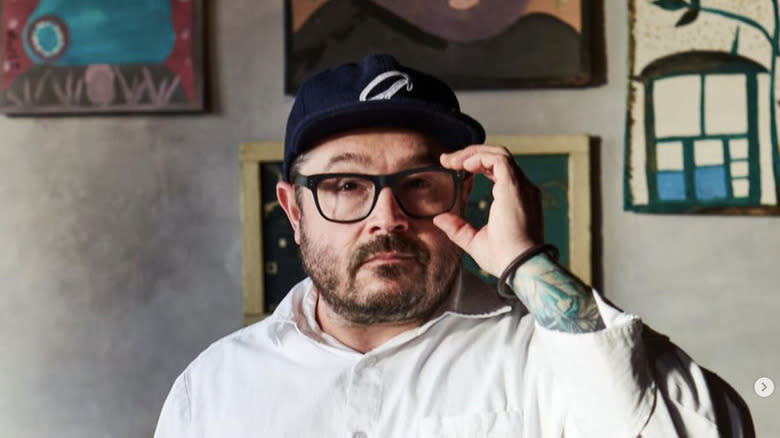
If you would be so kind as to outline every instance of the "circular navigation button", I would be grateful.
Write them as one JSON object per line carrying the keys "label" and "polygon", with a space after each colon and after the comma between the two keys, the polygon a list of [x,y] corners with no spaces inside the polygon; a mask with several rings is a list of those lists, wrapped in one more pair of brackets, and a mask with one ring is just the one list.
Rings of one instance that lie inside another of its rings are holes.
{"label": "circular navigation button", "polygon": [[754,390],[756,394],[760,397],[765,398],[771,396],[773,393],[775,388],[774,383],[770,378],[766,377],[762,377],[757,379],[754,385]]}

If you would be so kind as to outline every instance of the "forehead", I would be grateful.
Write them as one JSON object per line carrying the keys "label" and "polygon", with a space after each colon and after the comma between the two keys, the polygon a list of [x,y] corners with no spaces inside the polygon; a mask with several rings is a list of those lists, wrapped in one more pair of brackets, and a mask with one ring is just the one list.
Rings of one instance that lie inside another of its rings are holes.
{"label": "forehead", "polygon": [[424,165],[437,164],[444,148],[431,138],[418,132],[398,129],[371,129],[365,130],[350,131],[327,139],[308,151],[301,169],[302,173],[307,174],[326,172],[366,172],[377,173],[392,172]]}

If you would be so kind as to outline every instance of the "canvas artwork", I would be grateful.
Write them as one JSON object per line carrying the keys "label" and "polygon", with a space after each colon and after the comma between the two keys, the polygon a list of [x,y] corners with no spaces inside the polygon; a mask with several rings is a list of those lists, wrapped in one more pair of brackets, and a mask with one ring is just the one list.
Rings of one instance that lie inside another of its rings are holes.
{"label": "canvas artwork", "polygon": [[433,74],[458,89],[575,86],[587,85],[591,80],[591,53],[590,0],[452,0],[430,1],[402,0],[285,0],[286,64],[286,93],[293,93],[308,74],[328,67],[359,60],[368,53],[387,53],[393,55],[402,63]]}
{"label": "canvas artwork", "polygon": [[777,108],[779,31],[778,26],[778,0],[631,0],[630,7],[630,91],[627,124],[625,170],[625,209],[642,212],[669,213],[773,214],[778,212],[778,183],[780,179]]}
{"label": "canvas artwork", "polygon": [[203,79],[201,69],[201,0],[0,0],[0,112],[22,114],[182,111],[201,110],[203,105]]}
{"label": "canvas artwork", "polygon": [[[280,143],[245,143],[241,148],[241,186],[244,305],[245,323],[255,322],[272,311],[294,284],[306,277],[298,257],[298,251],[288,219],[276,200],[275,185],[282,178],[281,161],[284,152]],[[489,137],[488,142],[507,146],[529,179],[541,189],[544,213],[545,241],[556,246],[560,253],[559,262],[570,269],[587,283],[591,281],[591,264],[589,140],[587,136],[507,136],[503,137]],[[466,217],[477,228],[486,223],[492,199],[491,185],[487,179],[478,174],[469,200]],[[482,270],[466,255],[463,260],[467,269],[487,282],[493,284],[497,280]]]}

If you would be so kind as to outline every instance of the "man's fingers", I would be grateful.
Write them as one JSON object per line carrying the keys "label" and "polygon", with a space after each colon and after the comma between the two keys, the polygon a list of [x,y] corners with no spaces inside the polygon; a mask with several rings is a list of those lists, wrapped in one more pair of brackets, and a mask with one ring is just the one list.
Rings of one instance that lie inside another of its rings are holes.
{"label": "man's fingers", "polygon": [[497,154],[476,154],[463,161],[463,168],[467,171],[473,173],[479,173],[483,174],[493,182],[514,182],[516,174],[513,170],[514,163],[510,157]]}
{"label": "man's fingers", "polygon": [[462,168],[463,161],[477,154],[489,154],[502,155],[507,157],[511,157],[511,153],[506,148],[501,146],[479,145],[472,145],[462,149],[448,153],[442,154],[440,161],[443,166],[456,169]]}
{"label": "man's fingers", "polygon": [[469,248],[474,237],[477,233],[476,229],[462,217],[451,213],[443,213],[433,218],[434,225],[441,229],[447,236],[451,240],[463,250],[469,253]]}
{"label": "man's fingers", "polygon": [[521,184],[528,181],[523,172],[515,162],[513,157],[506,147],[499,146],[477,145],[473,145],[463,149],[450,153],[441,155],[440,161],[443,166],[449,168],[459,170],[465,170],[472,173],[481,173],[495,183],[497,180],[493,176],[497,176],[499,181],[516,181]]}

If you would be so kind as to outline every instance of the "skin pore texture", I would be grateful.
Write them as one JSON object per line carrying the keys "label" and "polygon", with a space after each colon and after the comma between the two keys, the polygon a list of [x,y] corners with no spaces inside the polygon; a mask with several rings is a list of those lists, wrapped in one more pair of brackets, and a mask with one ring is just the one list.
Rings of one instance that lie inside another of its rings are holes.
{"label": "skin pore texture", "polygon": [[[541,240],[541,202],[539,190],[528,181],[504,147],[477,145],[443,155],[442,148],[426,136],[412,131],[396,129],[367,129],[351,131],[326,139],[308,151],[295,170],[305,175],[342,172],[370,174],[388,174],[439,163],[446,168],[483,174],[494,183],[488,224],[477,231],[462,218],[473,180],[469,177],[465,180],[455,206],[451,210],[431,219],[413,219],[404,214],[389,188],[382,189],[373,210],[367,218],[355,223],[337,223],[326,220],[318,213],[311,190],[284,182],[277,183],[277,196],[292,225],[306,272],[312,279],[317,295],[316,318],[322,330],[357,351],[368,352],[400,333],[423,324],[447,299],[460,268],[461,249],[469,253],[481,268],[496,276],[517,256]],[[541,254],[524,264],[510,278],[510,286],[542,326],[568,332],[586,332],[604,328],[590,288]]]}

